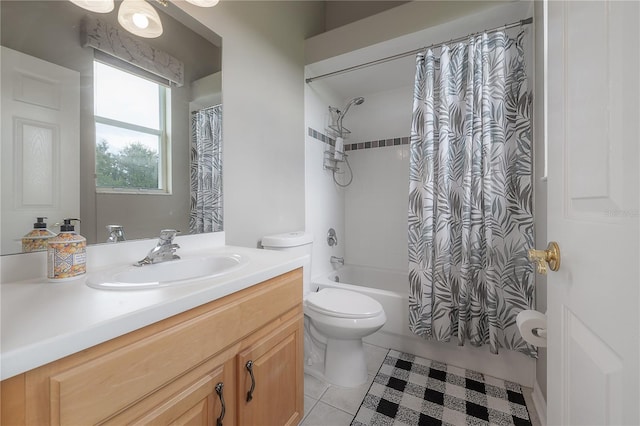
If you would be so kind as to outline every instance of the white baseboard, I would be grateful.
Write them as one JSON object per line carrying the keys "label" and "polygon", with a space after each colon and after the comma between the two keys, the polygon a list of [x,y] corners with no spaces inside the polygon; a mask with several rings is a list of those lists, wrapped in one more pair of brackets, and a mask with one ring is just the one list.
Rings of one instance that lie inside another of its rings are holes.
{"label": "white baseboard", "polygon": [[532,394],[533,403],[538,415],[540,420],[541,426],[547,426],[547,406],[546,401],[544,397],[537,381],[535,381]]}

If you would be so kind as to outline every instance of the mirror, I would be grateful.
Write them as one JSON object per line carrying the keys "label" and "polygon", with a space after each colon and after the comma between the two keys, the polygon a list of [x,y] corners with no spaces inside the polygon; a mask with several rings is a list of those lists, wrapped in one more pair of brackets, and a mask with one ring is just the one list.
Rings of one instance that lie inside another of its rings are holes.
{"label": "mirror", "polygon": [[[163,228],[179,229],[183,234],[222,230],[221,155],[221,38],[170,2],[165,7],[154,1],[147,2],[160,14],[163,32],[158,38],[142,38],[125,31],[118,23],[119,0],[110,13],[92,13],[66,0],[0,1],[2,60],[2,214],[1,221],[2,255],[23,252],[21,237],[32,230],[37,217],[48,216],[48,228],[57,233],[56,224],[66,217],[80,217],[79,231],[90,244],[107,242],[107,224],[124,226],[126,239],[155,238]],[[125,85],[125,78],[116,76],[117,89],[95,89],[100,74],[94,60],[151,82],[158,87],[170,86],[155,104],[143,100],[143,89]],[[165,54],[183,64],[183,84],[170,83],[153,72],[141,71],[135,55],[128,57],[134,49],[153,59],[152,68],[159,64],[169,69],[174,62],[165,63]],[[88,29],[96,19],[107,30],[108,42],[120,57],[116,59],[93,44],[86,45]],[[152,175],[143,184],[132,178],[134,167]],[[128,145],[119,145],[116,133],[121,117],[124,123],[118,131],[128,133]],[[124,50],[111,38],[114,33],[130,38]],[[128,120],[150,110],[156,121],[143,118],[132,124]],[[212,185],[201,178],[210,179],[213,172],[217,193],[200,193]],[[217,203],[214,213],[201,207],[213,201]],[[212,137],[218,137],[213,154],[209,145]],[[194,141],[203,137],[205,152]],[[35,104],[41,109],[34,113],[29,111]],[[97,98],[105,105],[94,107]],[[167,108],[158,112],[158,102]],[[204,215],[210,221],[198,224]],[[158,123],[164,124],[163,130],[157,130]]]}

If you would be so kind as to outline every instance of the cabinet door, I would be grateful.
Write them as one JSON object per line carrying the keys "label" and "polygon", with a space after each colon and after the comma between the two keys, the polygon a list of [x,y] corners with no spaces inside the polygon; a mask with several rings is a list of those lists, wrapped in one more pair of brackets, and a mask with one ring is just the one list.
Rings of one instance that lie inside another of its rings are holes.
{"label": "cabinet door", "polygon": [[222,413],[221,402],[224,396],[224,382],[223,369],[219,368],[198,380],[137,420],[131,424],[138,425],[174,425],[213,426]]}
{"label": "cabinet door", "polygon": [[[103,426],[128,424],[133,425],[178,425],[209,426],[234,425],[235,403],[235,388],[234,377],[235,363],[233,358],[221,365],[216,359],[211,359],[201,366],[193,370],[134,405],[120,414],[103,423]],[[211,364],[217,364],[216,368],[211,368]]]}
{"label": "cabinet door", "polygon": [[267,425],[271,426],[290,425],[297,425],[303,417],[303,360],[302,317],[286,323],[275,331],[238,354],[238,383],[238,424],[245,426],[252,425]]}

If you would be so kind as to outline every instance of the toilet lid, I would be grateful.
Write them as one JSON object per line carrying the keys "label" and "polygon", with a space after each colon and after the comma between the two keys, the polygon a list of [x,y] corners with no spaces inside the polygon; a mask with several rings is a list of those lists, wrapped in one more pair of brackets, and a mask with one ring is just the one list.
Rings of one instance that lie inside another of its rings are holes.
{"label": "toilet lid", "polygon": [[331,316],[347,318],[369,318],[379,315],[383,310],[382,306],[379,302],[372,298],[363,294],[347,290],[331,288],[326,288],[317,292],[309,294],[306,300],[307,307],[317,312]]}

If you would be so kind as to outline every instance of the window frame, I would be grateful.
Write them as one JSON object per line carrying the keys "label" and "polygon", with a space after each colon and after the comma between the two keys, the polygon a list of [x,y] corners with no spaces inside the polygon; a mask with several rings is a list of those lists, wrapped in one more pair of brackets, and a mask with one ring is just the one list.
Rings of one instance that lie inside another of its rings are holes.
{"label": "window frame", "polygon": [[[97,124],[102,124],[123,129],[157,136],[159,140],[158,159],[158,188],[130,188],[98,186],[97,168],[94,173],[94,185],[96,193],[109,194],[137,194],[172,195],[170,154],[171,150],[170,137],[170,122],[168,118],[171,113],[171,88],[155,80],[146,78],[142,75],[136,73],[127,67],[118,67],[111,63],[94,58],[94,89],[93,93],[94,99],[93,106],[94,128],[94,159],[96,154],[97,138],[95,129]],[[96,91],[97,85],[95,77],[95,63],[101,64],[149,81],[158,85],[159,107],[159,130],[97,115],[96,110]]]}

